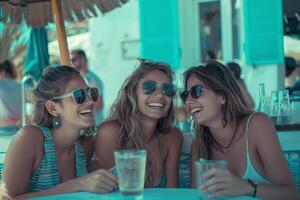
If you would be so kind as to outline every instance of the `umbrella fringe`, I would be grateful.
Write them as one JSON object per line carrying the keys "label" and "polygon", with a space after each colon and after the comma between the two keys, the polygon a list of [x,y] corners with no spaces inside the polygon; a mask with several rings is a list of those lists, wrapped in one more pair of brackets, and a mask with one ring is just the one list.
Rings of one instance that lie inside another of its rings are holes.
{"label": "umbrella fringe", "polygon": [[[51,5],[50,0],[26,0],[28,1],[20,0],[11,0],[8,2],[0,2],[1,9],[2,21],[7,24],[21,24],[24,19],[28,25],[34,28],[42,27],[46,25],[50,22],[54,22],[51,10]],[[108,12],[116,8],[121,6],[123,4],[128,2],[128,0],[66,0],[61,1],[62,5],[64,20],[70,22],[79,21],[83,21],[84,19],[98,16],[99,12],[104,13]]]}

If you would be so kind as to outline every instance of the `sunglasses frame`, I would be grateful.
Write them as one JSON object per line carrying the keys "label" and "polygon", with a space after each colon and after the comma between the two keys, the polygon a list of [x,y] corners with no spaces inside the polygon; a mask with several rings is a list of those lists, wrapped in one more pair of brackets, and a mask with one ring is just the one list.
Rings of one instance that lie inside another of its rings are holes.
{"label": "sunglasses frame", "polygon": [[[72,97],[74,101],[75,102],[79,105],[84,103],[86,99],[87,95],[88,95],[88,96],[91,100],[95,102],[97,101],[99,96],[99,92],[97,88],[95,87],[87,87],[87,89],[85,90],[81,88],[76,88],[70,92],[56,97],[54,97],[50,100],[57,100],[62,99],[68,97]],[[82,102],[78,102],[78,99],[77,101],[75,96],[76,95],[74,95],[76,91],[79,91],[77,90],[81,91],[81,95],[82,93],[84,94],[83,98],[84,98]],[[97,97],[96,95],[95,100],[92,96],[92,90],[98,91],[97,92]]]}
{"label": "sunglasses frame", "polygon": [[160,65],[167,66],[168,68],[172,68],[171,67],[168,63],[164,62],[157,62],[147,59],[141,58],[136,59],[141,63],[139,64],[145,64],[156,65]]}
{"label": "sunglasses frame", "polygon": [[[176,95],[177,91],[177,87],[172,83],[171,82],[167,82],[160,84],[156,83],[158,82],[152,81],[148,80],[150,81],[146,81],[142,82],[142,88],[143,94],[148,95],[150,95],[156,92],[157,91],[157,87],[160,87],[161,90],[164,95],[168,97],[172,97]],[[152,91],[151,89],[150,93],[145,91],[148,89],[144,87],[148,87],[151,85],[146,86],[145,84],[151,84],[149,83],[153,84],[150,86],[155,86],[155,89]],[[171,87],[168,89],[164,89],[164,86],[168,85],[166,86],[172,86],[172,88]],[[172,93],[171,91],[172,94],[168,94],[169,89],[172,89]]]}
{"label": "sunglasses frame", "polygon": [[[191,87],[189,91],[188,90],[184,90],[180,95],[181,101],[182,99],[182,101],[184,105],[189,95],[191,94],[191,96],[193,99],[197,99],[201,96],[202,92],[202,90],[204,87],[204,86],[200,84],[196,84],[198,85],[193,85],[195,86]],[[199,88],[199,92],[195,91]],[[200,94],[197,94],[198,93]]]}

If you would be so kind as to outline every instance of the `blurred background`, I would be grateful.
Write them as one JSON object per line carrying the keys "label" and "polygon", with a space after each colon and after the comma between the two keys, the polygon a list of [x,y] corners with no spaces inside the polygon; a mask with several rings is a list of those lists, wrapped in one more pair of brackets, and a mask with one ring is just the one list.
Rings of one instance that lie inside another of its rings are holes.
{"label": "blurred background", "polygon": [[[300,0],[150,0],[131,0],[104,14],[98,11],[97,15],[90,18],[86,17],[68,22],[64,21],[69,50],[82,48],[87,54],[89,68],[104,82],[104,102],[106,115],[124,80],[132,71],[138,63],[136,59],[141,57],[170,63],[177,76],[176,82],[179,88],[182,88],[180,74],[190,66],[196,65],[211,58],[218,59],[225,63],[234,61],[240,64],[242,69],[242,77],[257,106],[258,102],[258,83],[265,83],[267,97],[273,90],[277,90],[292,86],[299,77],[300,51]],[[17,67],[18,73],[18,80],[21,81],[25,72],[26,64],[30,63],[29,46],[31,37],[32,27],[23,20],[17,25],[5,18],[6,12],[4,7],[15,1],[1,1],[0,18],[2,19],[0,25],[0,63],[10,59]],[[60,55],[55,24],[47,23],[44,27],[47,33],[47,48],[49,56],[49,65],[55,65],[60,64]],[[286,68],[286,57],[293,58],[288,61],[289,67],[293,69],[289,76],[285,76]]]}

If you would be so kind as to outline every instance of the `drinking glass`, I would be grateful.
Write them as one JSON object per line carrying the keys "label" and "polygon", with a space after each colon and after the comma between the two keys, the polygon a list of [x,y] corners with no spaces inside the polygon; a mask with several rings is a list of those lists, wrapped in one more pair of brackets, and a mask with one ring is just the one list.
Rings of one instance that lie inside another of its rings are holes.
{"label": "drinking glass", "polygon": [[270,112],[270,116],[273,123],[274,124],[276,124],[277,120],[278,110],[279,106],[278,95],[278,91],[272,91],[271,93]]}
{"label": "drinking glass", "polygon": [[142,199],[144,184],[145,174],[146,158],[147,158],[146,154],[146,150],[118,150],[114,152],[114,154],[117,172],[118,181],[119,185],[119,189],[122,199]]}
{"label": "drinking glass", "polygon": [[[197,189],[200,191],[201,191],[201,188],[202,184],[206,182],[206,181],[210,178],[206,179],[201,178],[203,174],[209,170],[214,168],[223,169],[227,169],[227,161],[223,160],[210,160],[200,159],[199,161],[195,161],[195,169]],[[206,194],[202,193],[204,192],[200,192],[201,198],[207,200],[205,199],[209,199]],[[219,198],[215,198],[213,199],[218,199],[223,198],[221,197]],[[218,174],[214,175],[217,176],[221,176]]]}
{"label": "drinking glass", "polygon": [[277,124],[288,124],[290,123],[291,113],[291,107],[290,103],[288,90],[280,90],[278,93],[278,100],[279,104],[278,111],[277,120]]}

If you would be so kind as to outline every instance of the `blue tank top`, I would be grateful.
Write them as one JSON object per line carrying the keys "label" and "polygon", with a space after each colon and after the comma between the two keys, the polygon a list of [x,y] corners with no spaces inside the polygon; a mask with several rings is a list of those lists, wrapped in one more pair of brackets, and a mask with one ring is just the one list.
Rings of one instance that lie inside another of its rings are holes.
{"label": "blue tank top", "polygon": [[247,167],[244,176],[241,178],[246,179],[250,179],[256,183],[270,183],[266,178],[259,174],[260,173],[256,171],[252,164],[250,157],[249,149],[248,138],[248,133],[249,123],[251,119],[254,115],[256,113],[252,113],[249,117],[247,121],[245,133],[246,140],[246,144],[247,150],[246,148]]}
{"label": "blue tank top", "polygon": [[[55,186],[61,182],[60,178],[58,174],[55,147],[52,135],[49,129],[45,127],[39,127],[43,134],[44,138],[44,142],[43,146],[44,150],[44,154],[38,167],[34,172],[30,180],[28,191],[30,192],[34,192],[42,190],[48,189]],[[83,149],[78,141],[76,141],[75,146],[75,155],[76,173],[76,177],[80,177],[87,174],[87,168],[85,156]]]}

